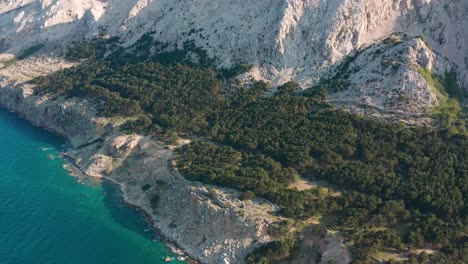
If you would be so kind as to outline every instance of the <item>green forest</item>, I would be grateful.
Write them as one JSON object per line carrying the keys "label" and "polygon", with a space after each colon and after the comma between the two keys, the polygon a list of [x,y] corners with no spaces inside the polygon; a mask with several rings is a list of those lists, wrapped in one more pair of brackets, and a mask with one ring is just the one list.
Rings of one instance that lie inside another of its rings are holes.
{"label": "green forest", "polygon": [[[115,39],[73,45],[68,53],[68,59],[81,61],[80,65],[34,80],[37,94],[48,93],[57,96],[74,96],[92,100],[98,108],[100,116],[136,117],[121,127],[129,133],[145,133],[170,141],[178,137],[192,137],[199,140],[177,149],[177,168],[187,179],[233,188],[243,192],[240,199],[266,198],[282,208],[279,215],[299,220],[315,216],[334,216],[327,227],[341,231],[351,243],[356,263],[372,263],[372,255],[379,251],[399,251],[431,245],[441,253],[434,256],[414,255],[407,263],[468,263],[467,225],[468,221],[468,135],[466,125],[466,109],[448,125],[433,127],[407,126],[401,123],[392,123],[353,114],[339,110],[325,100],[328,96],[328,86],[318,86],[302,91],[296,83],[291,82],[275,89],[262,81],[241,86],[231,79],[250,66],[240,65],[232,69],[215,69],[203,52],[186,43],[185,49],[153,55],[148,47],[152,40],[146,36],[129,50],[119,49]],[[288,256],[294,249],[294,243],[288,240],[279,240],[258,250],[248,257],[248,263],[265,263]],[[300,191],[288,187],[299,178],[324,181],[344,189],[342,195],[330,196],[321,188]],[[188,53],[199,54],[198,64],[187,60]],[[154,47],[165,47],[161,43],[153,42]]]}

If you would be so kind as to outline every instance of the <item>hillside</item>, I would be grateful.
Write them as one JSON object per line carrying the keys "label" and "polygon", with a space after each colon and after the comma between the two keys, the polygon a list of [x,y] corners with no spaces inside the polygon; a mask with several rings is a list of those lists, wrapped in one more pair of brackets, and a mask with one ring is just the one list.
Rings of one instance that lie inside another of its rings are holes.
{"label": "hillside", "polygon": [[[205,50],[210,58],[214,59],[217,66],[228,68],[240,63],[256,65],[250,74],[257,79],[271,81],[273,85],[279,85],[291,80],[298,81],[304,89],[324,79],[332,77],[340,65],[360,50],[380,42],[393,33],[403,32],[410,37],[422,35],[435,53],[429,52],[425,49],[414,49],[408,55],[422,60],[429,59],[429,64],[424,62],[419,65],[439,74],[452,70],[456,72],[461,86],[468,90],[468,49],[466,45],[468,37],[468,4],[464,0],[442,1],[419,0],[379,1],[361,0],[357,1],[345,0],[322,1],[314,0],[292,0],[252,2],[247,4],[237,0],[227,0],[215,3],[211,1],[160,1],[142,0],[120,1],[23,0],[19,1],[1,1],[0,6],[0,53],[10,53],[18,56],[29,48],[44,45],[57,55],[72,41],[96,36],[104,32],[109,35],[122,37],[124,46],[131,45],[149,31],[155,40],[164,44],[165,49],[182,48],[184,42],[191,41],[197,46]],[[349,82],[362,90],[351,99],[361,104],[382,107],[382,103],[371,99],[367,95],[380,87],[402,82],[406,75],[412,79],[407,90],[398,85],[399,92],[406,97],[415,99],[415,105],[385,108],[385,110],[397,110],[418,114],[439,103],[423,81],[410,68],[404,68],[396,79],[388,76],[378,76],[374,79],[367,78],[365,83],[355,79]],[[444,63],[444,56],[451,63]],[[439,64],[445,64],[442,70]]]}
{"label": "hillside", "polygon": [[144,210],[156,228],[190,255],[203,263],[350,263],[371,263],[393,258],[410,263],[464,263],[467,259],[467,124],[466,93],[468,89],[468,7],[464,0],[442,1],[420,0],[270,0],[251,2],[236,0],[210,1],[128,0],[19,0],[0,2],[0,104],[38,125],[67,137],[71,145],[63,154],[72,160],[71,169],[89,176],[103,178],[119,183],[127,202]]}

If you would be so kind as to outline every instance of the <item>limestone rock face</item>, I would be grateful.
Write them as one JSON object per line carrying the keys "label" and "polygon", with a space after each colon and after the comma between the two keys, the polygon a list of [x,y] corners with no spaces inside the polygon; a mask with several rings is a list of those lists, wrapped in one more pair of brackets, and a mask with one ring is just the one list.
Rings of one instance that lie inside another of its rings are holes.
{"label": "limestone rock face", "polygon": [[[50,98],[49,95],[34,96],[34,90],[32,85],[27,83],[32,78],[71,66],[71,64],[57,60],[46,58],[30,59],[24,63],[18,63],[11,67],[0,69],[0,105],[16,112],[28,120],[32,120],[34,124],[71,139],[71,143],[77,146],[91,141],[99,137],[105,132],[107,121],[100,119],[93,119],[97,112],[88,101],[71,98]],[[77,120],[82,120],[82,122],[77,122]]]}
{"label": "limestone rock face", "polygon": [[366,104],[366,114],[372,114],[385,117],[393,117],[398,116],[406,120],[419,120],[424,119],[425,113],[429,112],[432,107],[439,104],[438,99],[433,89],[427,81],[420,73],[420,69],[424,68],[439,76],[443,76],[448,72],[455,70],[452,62],[437,56],[420,38],[413,38],[406,40],[394,35],[382,44],[369,46],[356,56],[349,60],[347,67],[341,71],[339,77],[345,90],[331,95],[331,101],[337,105],[358,108],[358,104]]}
{"label": "limestone rock face", "polygon": [[0,52],[16,52],[38,43],[58,45],[86,36],[90,37],[103,30],[112,35],[123,36],[129,45],[138,39],[143,33],[152,32],[157,41],[181,46],[185,40],[193,40],[197,46],[206,49],[209,55],[214,58],[219,66],[228,67],[238,62],[258,65],[257,77],[267,79],[278,85],[293,78],[307,87],[329,73],[352,52],[368,44],[373,43],[394,32],[404,32],[411,36],[424,35],[435,51],[448,58],[457,66],[461,83],[468,87],[468,3],[464,0],[437,1],[433,0],[277,0],[250,1],[234,0],[211,1],[207,0],[185,1],[161,0],[9,0],[0,2]]}

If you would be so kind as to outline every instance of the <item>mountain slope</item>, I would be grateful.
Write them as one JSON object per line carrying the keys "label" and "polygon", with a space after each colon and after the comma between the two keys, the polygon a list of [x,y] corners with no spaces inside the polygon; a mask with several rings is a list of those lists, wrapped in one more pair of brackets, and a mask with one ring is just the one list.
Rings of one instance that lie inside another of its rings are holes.
{"label": "mountain slope", "polygon": [[208,1],[137,0],[123,1],[83,0],[79,1],[65,0],[22,0],[0,2],[0,33],[1,37],[0,52],[18,53],[22,49],[41,43],[61,44],[73,39],[80,39],[82,35],[90,37],[101,29],[112,35],[123,36],[129,44],[146,32],[154,32],[155,39],[160,42],[180,45],[187,40],[193,40],[197,46],[204,48],[219,66],[228,67],[236,63],[247,63],[259,66],[259,71],[256,76],[279,84],[294,78],[307,87],[329,72],[347,56],[355,50],[378,40],[394,32],[406,32],[409,36],[425,35],[436,51],[457,64],[461,82],[467,85],[468,49],[465,42],[468,36],[468,4],[461,0],[446,1],[414,0],[360,0],[356,1],[346,0],[323,1],[319,0],[287,0],[277,1],[269,0],[246,3],[240,0]]}
{"label": "mountain slope", "polygon": [[[123,48],[139,43],[133,54],[127,49],[127,56],[117,58],[124,64],[134,62],[132,55],[146,62],[149,53],[161,47],[166,51],[185,48],[189,42],[206,51],[217,67],[228,68],[237,64],[255,64],[254,68],[242,77],[271,81],[273,87],[295,79],[304,89],[323,83],[332,93],[326,98],[324,89],[311,89],[298,98],[295,84],[277,88],[287,96],[285,101],[263,96],[270,87],[262,82],[257,89],[246,90],[246,97],[239,102],[260,101],[251,108],[234,107],[217,126],[237,134],[222,134],[223,129],[216,128],[219,141],[224,142],[230,137],[232,145],[244,145],[256,152],[265,151],[288,164],[290,160],[306,171],[315,171],[315,165],[331,165],[330,170],[323,170],[323,179],[333,179],[341,185],[355,185],[358,191],[388,195],[381,190],[400,190],[400,185],[389,188],[381,183],[400,183],[400,179],[418,176],[423,180],[421,185],[435,187],[429,190],[421,188],[421,202],[413,193],[408,200],[424,207],[430,203],[435,212],[442,204],[462,208],[463,191],[455,192],[456,180],[434,180],[430,182],[447,183],[447,187],[433,186],[424,180],[446,174],[439,173],[440,165],[432,156],[451,164],[442,168],[463,164],[463,146],[434,154],[433,146],[446,146],[445,142],[431,145],[431,139],[419,144],[395,125],[391,139],[402,139],[386,146],[382,139],[389,135],[386,123],[361,122],[360,117],[342,113],[334,118],[310,115],[309,101],[319,100],[326,108],[337,106],[360,113],[410,122],[431,121],[427,114],[450,99],[442,84],[448,77],[452,83],[466,84],[467,66],[466,52],[467,5],[461,0],[441,2],[416,0],[397,1],[343,0],[268,0],[257,2],[230,0],[212,2],[205,0],[184,1],[152,0],[19,0],[0,2],[0,83],[3,105],[16,104],[12,109],[28,114],[35,114],[39,108],[44,110],[44,117],[31,119],[44,122],[56,120],[60,124],[74,121],[64,110],[69,109],[70,99],[56,107],[57,111],[50,113],[45,101],[56,104],[56,98],[38,97],[33,91],[51,92],[50,84],[67,95],[70,90],[81,91],[85,103],[99,97],[96,91],[103,92],[104,103],[99,102],[92,111],[108,104],[129,112],[105,112],[119,117],[142,113],[146,118],[128,120],[122,128],[150,124],[155,130],[180,125],[180,131],[189,127],[194,131],[200,131],[199,123],[208,125],[206,113],[213,114],[215,108],[196,108],[197,104],[221,106],[223,102],[214,100],[216,96],[209,88],[217,85],[203,86],[179,68],[151,65],[153,79],[142,79],[120,90],[115,81],[131,84],[130,78],[138,75],[136,70],[122,75],[110,68],[102,74],[116,79],[99,87],[92,87],[78,82],[71,86],[65,84],[79,76],[91,77],[96,70],[91,63],[85,63],[57,79],[45,83],[43,89],[34,89],[27,81],[75,65],[61,57],[72,42],[115,36]],[[209,263],[222,259],[236,263],[242,262],[246,254],[269,240],[262,227],[270,221],[255,221],[247,228],[243,219],[244,215],[231,213],[229,205],[221,211],[216,207],[195,207],[196,214],[186,214],[188,210],[174,211],[171,207],[180,208],[183,198],[173,199],[164,226],[178,231],[164,231],[186,248],[194,247],[192,254]],[[76,155],[81,169],[94,176],[107,175],[123,163],[110,164],[102,161],[114,161],[115,143],[102,149],[81,130],[70,126],[74,134],[63,133],[95,152]],[[143,93],[138,89],[149,83],[156,85],[163,74],[158,67],[185,76],[161,87],[152,86]],[[327,255],[345,256],[342,261],[349,261],[347,250],[339,239],[336,247],[323,247],[324,263]],[[141,173],[141,149],[131,158],[131,170],[124,172],[132,177]],[[427,163],[436,165],[437,169],[417,168],[420,172],[401,177],[400,170]],[[144,111],[135,104],[119,104],[136,98],[150,98]],[[159,168],[167,168],[167,155],[146,172],[149,178]],[[199,221],[199,215],[226,216],[219,224],[213,225],[213,221]],[[225,82],[213,70],[210,76],[219,84],[219,95],[223,95]],[[199,204],[205,206],[213,194],[204,191]],[[439,158],[454,152],[461,162]],[[458,180],[456,169],[446,169],[449,176]],[[141,194],[142,187],[139,180],[134,187],[135,195]],[[325,125],[312,120],[320,117],[332,123]],[[429,151],[414,152],[427,142]],[[346,166],[334,170],[335,162],[346,162]],[[289,204],[303,206],[301,196]],[[84,66],[84,74],[77,74],[73,70]],[[311,94],[318,91],[322,94],[315,100]],[[154,106],[169,105],[172,109],[161,109]],[[86,108],[76,103],[77,113]],[[263,132],[258,124],[266,120]],[[197,196],[195,192],[186,192],[188,197]],[[445,190],[449,190],[453,196],[445,197]],[[249,91],[259,92],[250,99]],[[110,124],[107,128],[118,129],[118,125]],[[321,140],[322,134],[330,134],[329,138]],[[394,195],[399,199],[403,195],[394,191]],[[20,108],[27,101],[30,108]],[[404,155],[393,150],[409,151]],[[123,151],[122,160],[130,153]],[[444,236],[459,238],[446,232]],[[241,132],[234,125],[243,125]],[[448,197],[457,202],[445,202]],[[204,233],[213,240],[205,240]],[[108,63],[97,60],[97,65]],[[310,213],[316,207],[308,206]],[[244,138],[252,141],[235,141]],[[193,109],[200,113],[188,113]],[[232,228],[234,222],[240,224]]]}

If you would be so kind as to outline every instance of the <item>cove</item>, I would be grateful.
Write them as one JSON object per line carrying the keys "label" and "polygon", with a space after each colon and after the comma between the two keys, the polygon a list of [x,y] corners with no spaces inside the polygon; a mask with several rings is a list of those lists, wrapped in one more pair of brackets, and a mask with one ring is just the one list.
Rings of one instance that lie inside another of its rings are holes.
{"label": "cove", "polygon": [[[60,156],[60,150],[66,142],[61,138],[31,125],[14,114],[0,109],[0,264],[14,264],[45,263],[49,264],[108,263],[117,264],[138,263],[167,263],[162,259],[167,256],[175,257],[161,241],[152,242],[155,238],[152,232],[148,232],[149,225],[139,213],[132,209],[122,205],[118,188],[108,183],[95,179],[87,179],[80,183],[62,167],[65,162]],[[184,263],[175,260],[170,263]]]}

